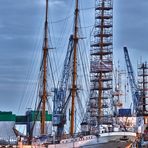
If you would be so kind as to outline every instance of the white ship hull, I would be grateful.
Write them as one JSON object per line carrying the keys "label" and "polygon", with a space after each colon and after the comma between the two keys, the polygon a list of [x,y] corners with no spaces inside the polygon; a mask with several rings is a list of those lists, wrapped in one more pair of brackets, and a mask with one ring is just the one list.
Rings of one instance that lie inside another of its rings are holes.
{"label": "white ship hull", "polygon": [[104,145],[107,143],[113,142],[116,143],[122,141],[119,139],[126,135],[128,137],[129,141],[135,142],[134,141],[136,137],[136,134],[135,133],[127,132],[112,132],[110,133],[105,133],[101,134],[99,138],[95,137],[97,136],[92,135],[88,136],[84,136],[83,138],[77,137],[79,138],[70,139],[66,139],[61,141],[60,144],[52,145],[48,145],[48,148],[55,148],[56,145],[56,148],[72,148],[76,147],[74,148],[81,147],[92,147],[94,148],[95,146],[99,147],[97,146],[101,145],[99,146]]}
{"label": "white ship hull", "polygon": [[[82,137],[73,138],[61,140],[59,144],[50,144],[45,146],[40,144],[35,144],[30,146],[24,145],[22,145],[22,148],[42,148],[46,147],[51,148],[84,148],[89,148],[93,147],[94,148],[99,146],[99,148],[103,148],[108,147],[112,145],[113,147],[114,148],[118,147],[118,144],[121,148],[131,144],[135,141],[136,137],[136,133],[128,132],[111,132],[109,133],[102,133],[98,139],[95,135],[90,135]],[[126,136],[127,138],[128,139],[124,141],[123,139],[123,142],[120,138],[124,137],[122,136]],[[21,146],[19,147],[21,148]]]}

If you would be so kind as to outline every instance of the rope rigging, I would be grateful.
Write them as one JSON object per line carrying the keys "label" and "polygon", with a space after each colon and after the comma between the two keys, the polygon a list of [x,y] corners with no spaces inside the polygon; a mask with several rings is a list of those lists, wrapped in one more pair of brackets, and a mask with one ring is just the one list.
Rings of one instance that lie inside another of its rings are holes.
{"label": "rope rigging", "polygon": [[[72,66],[69,65],[70,64],[72,65],[72,59],[71,54],[73,54],[73,52],[70,52],[72,53],[67,56],[66,55],[65,61],[69,61],[66,66],[65,64],[63,70],[64,75],[63,75],[61,80],[58,88],[64,88],[64,90],[59,91],[59,89],[56,93],[58,98],[59,95],[64,98],[65,98],[61,93],[62,91],[66,91],[63,93],[67,96],[65,100],[66,101],[62,100],[65,102],[64,105],[60,104],[58,105],[57,103],[61,102],[59,101],[56,102],[54,106],[57,106],[62,107],[62,110],[61,110],[63,113],[67,111],[65,110],[69,110],[70,107],[71,109],[69,102],[70,104],[71,95],[70,91],[67,86],[70,82],[71,84],[72,72]],[[85,47],[85,43],[84,42],[82,46],[79,45],[80,43],[78,45],[78,53],[77,57],[78,59],[77,63],[78,67],[78,71],[81,73],[77,75],[79,80],[77,80],[77,86],[78,88],[78,82],[84,85],[85,85],[85,89],[83,85],[83,87],[84,89],[89,90],[88,85],[88,75],[85,73],[88,73],[88,66],[89,65],[85,64],[85,60],[86,62],[88,57],[87,56],[86,49],[87,48],[83,49]],[[83,96],[84,101],[82,101],[82,98],[81,100],[78,94],[79,94],[77,91],[76,100],[76,105],[75,109],[77,109],[78,118],[80,118],[79,121],[81,120],[82,122],[83,112],[84,114],[83,105],[86,104],[82,102],[85,102],[85,98],[88,98],[84,92],[81,96],[81,97]],[[66,70],[68,67],[68,73],[71,72],[71,74],[67,76],[66,80],[65,78],[66,74]],[[54,125],[59,125],[59,129],[60,127],[60,123],[54,123]],[[60,113],[58,112],[58,114],[56,114],[55,115],[54,118],[58,118],[57,115]],[[73,50],[73,46],[71,43],[71,51]],[[63,86],[63,83],[66,84],[65,87],[60,87]],[[64,78],[66,81],[66,83],[64,83]],[[59,111],[60,107],[59,109],[58,107],[57,111]],[[79,25],[80,23],[80,18],[79,20]],[[82,80],[82,76],[83,78],[85,80]],[[59,98],[59,100],[63,99],[61,98]],[[80,53],[80,49],[81,48],[82,48]],[[69,52],[70,53],[68,50],[67,53]],[[79,88],[76,89],[80,90],[79,89]],[[56,111],[55,109],[55,113],[56,113]],[[73,40],[73,35],[72,38]],[[80,77],[78,76],[81,75]],[[55,101],[57,100],[56,98]],[[58,119],[56,120],[59,121]],[[59,131],[61,130],[60,128]],[[69,47],[68,48],[69,50]],[[79,116],[80,115],[82,116]]]}
{"label": "rope rigging", "polygon": [[[30,85],[28,82],[27,88],[23,96],[23,100],[26,100],[26,99],[26,95],[28,99],[27,99],[24,104],[22,100],[21,104],[19,110],[20,110],[22,106],[25,108],[24,106],[29,106],[33,109],[33,105],[35,110],[40,110],[38,106],[37,107],[38,102],[40,104],[39,96],[38,95],[40,92],[40,87],[44,86],[39,82],[43,81],[42,77],[43,75],[42,71],[43,71],[43,59],[41,59],[41,54],[43,57],[43,53],[38,49],[41,49],[41,38],[36,48],[38,52],[34,51],[35,55],[34,55],[33,59],[37,58],[37,62],[42,66],[35,66],[38,65],[35,60],[32,62],[34,63],[29,65],[29,66],[31,70],[28,73],[26,80],[33,76],[33,74],[35,75],[34,80],[34,84]],[[73,16],[72,14],[62,19],[55,21],[49,21],[50,25],[48,27],[53,28],[48,30],[50,44],[50,46],[53,41],[57,45],[56,49],[63,49],[62,53],[64,56],[65,45],[66,47],[65,39],[69,33],[72,29],[72,22],[70,26],[69,24],[69,20]],[[58,61],[62,61],[63,56],[60,56],[62,55],[55,53],[58,51],[56,50],[55,49],[56,52],[52,52],[50,49],[50,55],[48,51],[47,58],[47,67],[48,73],[47,75],[51,85],[47,85],[47,89],[51,91],[52,85],[55,89],[57,85],[58,87],[59,74],[61,70],[58,70],[63,66],[60,66],[64,63]],[[89,70],[88,67],[89,67],[87,62],[88,60],[88,55],[87,51],[85,47],[87,42],[83,42],[82,40],[82,45],[78,44],[78,62],[79,68],[80,71],[84,80],[81,79],[81,76],[77,78],[80,78],[82,83],[84,82],[85,87],[83,90],[87,92],[88,92],[89,88],[89,84],[88,83],[89,79],[87,74]],[[83,92],[79,97],[79,93],[77,93],[76,102],[77,113],[79,117],[78,121],[82,120],[82,116],[81,116],[84,111],[84,109],[85,103],[83,106],[83,103],[87,97],[86,98],[86,93]],[[70,78],[69,78],[66,89],[67,93],[66,95],[68,96],[65,105],[64,104],[65,108],[64,110],[65,112],[69,108],[71,91],[67,89],[69,89]],[[53,27],[52,24],[57,24],[60,23],[65,24],[60,28],[62,28],[60,32],[58,37],[55,37],[55,32]],[[52,106],[50,105],[50,101],[51,100],[47,99],[47,105],[49,110],[51,111]],[[89,28],[92,26],[81,27],[81,25],[80,25],[79,29],[85,29],[89,27]],[[34,90],[30,93],[28,93],[29,90]],[[41,33],[39,37],[43,36],[43,31],[41,36]],[[72,63],[72,60],[70,60],[70,64]],[[72,70],[70,65],[70,72]],[[79,24],[81,24],[80,20],[79,19]],[[82,100],[80,99],[82,96],[83,98]],[[51,42],[51,37],[53,37]],[[49,30],[51,31],[53,32],[49,32]],[[32,98],[36,98],[35,100]],[[77,82],[79,81],[80,82],[78,79]],[[40,68],[40,73],[39,71]]]}
{"label": "rope rigging", "polygon": [[70,15],[64,18],[54,21],[50,21],[49,23],[53,24],[62,22],[66,20],[71,18],[72,16],[73,18],[73,14],[70,14]]}

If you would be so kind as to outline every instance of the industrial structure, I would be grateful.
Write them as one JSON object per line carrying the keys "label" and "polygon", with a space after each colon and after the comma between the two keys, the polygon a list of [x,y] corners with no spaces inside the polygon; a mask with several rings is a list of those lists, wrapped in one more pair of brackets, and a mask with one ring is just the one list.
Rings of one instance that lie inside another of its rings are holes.
{"label": "industrial structure", "polygon": [[[138,66],[138,81],[136,82],[134,73],[130,59],[128,52],[127,47],[124,47],[125,60],[126,62],[127,70],[130,84],[132,96],[133,107],[133,111],[132,116],[136,116],[136,123],[137,131],[135,132],[140,132],[140,138],[144,140],[144,141],[148,141],[148,132],[147,134],[148,128],[148,66],[147,62],[143,63],[140,63]],[[138,130],[140,126],[140,131],[138,131]]]}
{"label": "industrial structure", "polygon": [[139,92],[140,94],[139,90],[138,85],[135,79],[134,71],[130,60],[129,54],[127,48],[128,47],[124,47],[125,62],[126,62],[127,71],[130,84],[131,91],[132,95],[133,109],[133,114],[138,115],[139,115],[140,110],[139,110],[138,106],[140,102],[140,97]]}
{"label": "industrial structure", "polygon": [[[16,131],[16,125],[24,125],[26,127],[24,135],[28,136],[31,135],[31,131],[32,132],[32,136],[40,136],[40,126],[41,116],[41,112],[35,111],[30,111],[32,110],[28,111],[27,111],[25,115],[16,115],[11,112],[0,112],[0,128],[1,126],[0,135],[0,139],[6,140],[7,141],[12,140],[10,139],[17,140],[16,137],[17,136],[18,136],[23,135],[20,133],[18,131],[18,134],[18,135],[13,134],[17,132],[14,132],[13,129]],[[50,114],[46,111],[45,122],[45,126],[48,133],[49,134],[53,133],[52,132],[52,115]],[[34,127],[33,131],[32,131],[32,127]],[[10,138],[11,136],[11,139]]]}
{"label": "industrial structure", "polygon": [[112,36],[113,16],[113,4],[112,0],[96,0],[95,17],[95,27],[93,40],[91,44],[90,59],[90,83],[91,81],[90,88],[89,111],[90,120],[89,122],[91,129],[91,131],[97,131],[99,125],[105,123],[103,124],[109,123],[111,122],[112,112],[112,78],[113,64],[112,57],[113,43]]}
{"label": "industrial structure", "polygon": [[64,126],[66,122],[66,111],[67,105],[69,101],[68,102],[70,95],[69,93],[68,97],[69,95],[68,99],[66,93],[67,95],[68,86],[68,82],[70,75],[71,60],[73,53],[72,55],[73,49],[73,37],[71,34],[69,41],[68,47],[66,55],[64,62],[64,67],[62,73],[62,77],[58,88],[55,89],[53,104],[53,126],[56,126],[57,128],[57,135],[60,136],[63,134],[64,130]]}

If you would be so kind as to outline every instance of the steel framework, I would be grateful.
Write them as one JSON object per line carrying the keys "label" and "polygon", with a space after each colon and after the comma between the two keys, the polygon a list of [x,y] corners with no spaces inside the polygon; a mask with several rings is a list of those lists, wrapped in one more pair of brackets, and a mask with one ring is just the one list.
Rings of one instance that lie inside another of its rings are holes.
{"label": "steel framework", "polygon": [[60,136],[63,134],[64,130],[64,126],[66,122],[66,115],[67,99],[67,95],[66,95],[68,88],[68,81],[70,77],[70,70],[72,57],[73,53],[72,55],[73,49],[73,35],[71,35],[69,41],[68,47],[66,55],[64,62],[64,66],[62,74],[62,77],[60,83],[59,88],[56,88],[55,90],[53,104],[53,125],[56,126],[57,126],[57,135]]}
{"label": "steel framework", "polygon": [[132,99],[133,103],[133,113],[138,114],[139,110],[138,108],[139,98],[140,97],[139,94],[139,90],[137,84],[135,80],[135,76],[134,73],[130,59],[128,52],[127,47],[124,47],[124,51],[126,64],[128,75],[131,89],[132,97],[133,101]]}

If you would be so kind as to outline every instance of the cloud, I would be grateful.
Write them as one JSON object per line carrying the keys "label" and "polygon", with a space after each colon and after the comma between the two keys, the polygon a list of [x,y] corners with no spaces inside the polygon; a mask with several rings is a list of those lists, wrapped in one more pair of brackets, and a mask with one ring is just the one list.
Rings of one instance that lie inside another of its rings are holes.
{"label": "cloud", "polygon": [[64,0],[54,0],[56,1],[49,2],[49,6],[58,6],[61,5],[59,6],[65,5],[65,4]]}
{"label": "cloud", "polygon": [[[147,6],[148,8],[148,1],[146,0],[138,1],[140,0],[130,0],[132,1],[126,0],[119,0],[121,1],[116,1],[115,5],[114,14],[114,43],[116,47],[121,47],[125,45],[127,45],[128,46],[131,53],[134,54],[134,62],[135,64],[136,62],[135,60],[139,60],[137,59],[141,57],[139,56],[143,56],[146,61],[147,57],[145,54],[147,50],[147,40],[148,28],[147,30],[148,22],[147,17],[148,11]],[[133,57],[133,56],[131,56],[131,60]]]}

